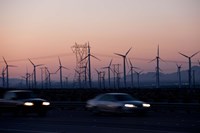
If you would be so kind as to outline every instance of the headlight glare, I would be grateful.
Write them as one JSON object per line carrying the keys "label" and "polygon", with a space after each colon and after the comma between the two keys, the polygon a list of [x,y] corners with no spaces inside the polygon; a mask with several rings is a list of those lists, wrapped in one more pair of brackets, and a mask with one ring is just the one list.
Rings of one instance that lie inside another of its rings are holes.
{"label": "headlight glare", "polygon": [[31,102],[25,102],[24,105],[27,106],[33,106],[35,104]]}
{"label": "headlight glare", "polygon": [[48,106],[49,104],[50,106],[50,102],[43,102],[42,105]]}
{"label": "headlight glare", "polygon": [[124,106],[128,108],[132,108],[137,107],[135,105],[131,104],[125,104]]}
{"label": "headlight glare", "polygon": [[150,104],[148,104],[144,103],[143,106],[144,107],[150,107]]}

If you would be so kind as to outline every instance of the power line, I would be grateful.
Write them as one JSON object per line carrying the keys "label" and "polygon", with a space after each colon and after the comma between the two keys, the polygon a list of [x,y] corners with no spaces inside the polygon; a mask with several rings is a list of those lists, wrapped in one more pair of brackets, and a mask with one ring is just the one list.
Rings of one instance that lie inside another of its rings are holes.
{"label": "power line", "polygon": [[[73,56],[73,53],[63,53],[61,54],[52,55],[42,56],[29,58],[29,59],[33,60],[45,59],[56,58],[59,56],[59,57],[68,56]],[[28,58],[22,58],[24,59],[19,59],[9,60],[6,62],[16,62],[27,61],[28,59]],[[0,63],[3,63],[3,61],[0,61]]]}

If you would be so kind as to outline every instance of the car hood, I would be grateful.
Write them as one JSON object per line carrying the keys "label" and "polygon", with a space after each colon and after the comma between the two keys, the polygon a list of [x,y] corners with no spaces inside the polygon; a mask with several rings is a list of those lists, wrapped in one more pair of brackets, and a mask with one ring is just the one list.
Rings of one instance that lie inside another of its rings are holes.
{"label": "car hood", "polygon": [[28,99],[24,99],[20,101],[27,102],[25,101],[32,102],[42,102],[46,101],[46,100],[39,98],[32,98]]}
{"label": "car hood", "polygon": [[143,104],[145,102],[139,101],[120,101],[121,104],[132,104],[138,106]]}

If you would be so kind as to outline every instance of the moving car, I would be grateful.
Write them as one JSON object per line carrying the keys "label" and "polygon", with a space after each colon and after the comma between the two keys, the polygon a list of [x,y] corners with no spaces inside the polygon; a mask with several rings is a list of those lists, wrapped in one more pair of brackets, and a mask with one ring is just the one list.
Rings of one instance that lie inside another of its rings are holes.
{"label": "moving car", "polygon": [[86,106],[86,108],[96,114],[99,113],[104,112],[121,113],[136,113],[143,114],[147,112],[150,108],[151,105],[142,101],[140,101],[134,98],[130,95],[125,93],[106,93],[97,96],[93,99],[87,101]]}
{"label": "moving car", "polygon": [[15,115],[31,113],[36,113],[40,116],[45,116],[48,110],[49,110],[50,102],[44,99],[38,98],[32,91],[26,90],[11,90],[13,91],[8,91],[4,94],[4,98],[2,99],[0,99],[0,113],[11,112],[15,114]]}

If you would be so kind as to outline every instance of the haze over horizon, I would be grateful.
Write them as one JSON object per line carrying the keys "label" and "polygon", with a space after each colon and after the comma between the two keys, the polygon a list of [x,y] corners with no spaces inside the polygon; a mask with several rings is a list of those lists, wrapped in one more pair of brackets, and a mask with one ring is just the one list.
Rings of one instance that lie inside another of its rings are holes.
{"label": "haze over horizon", "polygon": [[[19,66],[16,68],[10,68],[9,73],[11,78],[18,78],[26,73],[26,65],[30,73],[34,69],[28,59],[30,57],[35,64],[45,64],[51,71],[55,71],[59,68],[58,56],[60,56],[62,64],[71,70],[64,70],[64,75],[73,78],[75,64],[75,54],[73,54],[71,48],[75,43],[81,44],[90,43],[92,54],[101,59],[101,61],[92,59],[93,68],[99,69],[108,65],[113,57],[113,63],[118,63],[122,64],[122,59],[113,53],[125,54],[130,47],[133,47],[127,57],[132,59],[133,64],[146,72],[155,71],[156,62],[147,63],[156,57],[158,44],[160,48],[160,57],[167,62],[160,62],[160,66],[164,73],[177,72],[176,63],[182,64],[182,69],[188,70],[188,59],[177,53],[180,52],[190,56],[200,50],[200,1],[198,0],[136,0],[47,0],[0,0],[0,57],[0,71],[5,67],[2,56],[7,60],[9,64]],[[198,65],[198,60],[200,60],[200,54],[198,54],[192,59],[193,65]],[[34,59],[38,57],[46,57],[44,58]],[[54,77],[56,79],[60,76],[58,75]],[[92,75],[96,75],[95,71]],[[21,61],[17,60],[24,59]]]}

